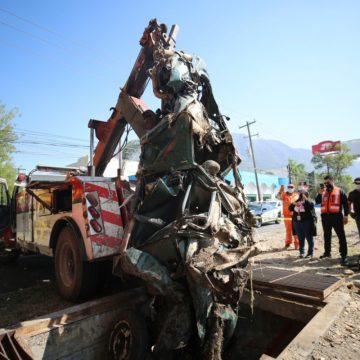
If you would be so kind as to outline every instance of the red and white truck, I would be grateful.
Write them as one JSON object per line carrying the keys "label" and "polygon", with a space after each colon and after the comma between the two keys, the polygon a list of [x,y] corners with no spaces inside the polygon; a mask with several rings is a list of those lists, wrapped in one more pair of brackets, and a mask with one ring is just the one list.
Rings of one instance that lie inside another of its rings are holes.
{"label": "red and white truck", "polygon": [[18,176],[13,192],[11,210],[11,232],[7,231],[5,235],[5,244],[7,248],[16,250],[20,249],[24,252],[34,252],[55,257],[55,275],[60,294],[65,298],[71,300],[79,300],[90,296],[97,290],[99,263],[118,253],[124,230],[124,224],[127,220],[126,209],[119,206],[130,193],[125,182],[121,192],[117,191],[114,179],[88,176],[79,169],[43,166],[39,166],[27,176],[22,174]]}

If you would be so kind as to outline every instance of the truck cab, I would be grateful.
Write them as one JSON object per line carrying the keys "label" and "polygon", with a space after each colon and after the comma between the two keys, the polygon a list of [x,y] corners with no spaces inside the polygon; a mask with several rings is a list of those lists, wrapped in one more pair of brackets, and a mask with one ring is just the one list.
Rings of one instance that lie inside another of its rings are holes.
{"label": "truck cab", "polygon": [[5,249],[10,252],[39,253],[47,256],[54,257],[55,273],[57,285],[60,295],[67,300],[78,301],[91,297],[97,290],[97,286],[101,287],[102,280],[99,274],[113,256],[118,254],[123,237],[123,230],[127,220],[125,212],[118,207],[130,193],[122,182],[118,189],[113,178],[87,176],[87,169],[63,167],[45,166],[38,165],[34,170],[27,175],[21,173],[16,180],[11,200],[4,187],[3,202],[8,205],[2,207],[2,212],[10,215],[2,217],[7,232],[4,236]]}

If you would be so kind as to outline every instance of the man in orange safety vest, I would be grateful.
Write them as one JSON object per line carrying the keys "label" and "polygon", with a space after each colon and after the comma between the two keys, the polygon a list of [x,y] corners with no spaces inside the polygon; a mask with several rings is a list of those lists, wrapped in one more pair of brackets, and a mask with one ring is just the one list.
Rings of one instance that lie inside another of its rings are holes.
{"label": "man in orange safety vest", "polygon": [[299,249],[299,243],[297,235],[293,235],[292,217],[292,213],[289,209],[289,205],[299,196],[294,190],[294,184],[288,184],[286,192],[284,189],[284,185],[280,185],[280,190],[277,196],[278,199],[282,201],[284,221],[286,233],[285,242],[285,248],[289,248],[292,242],[294,237],[294,245],[295,249]]}
{"label": "man in orange safety vest", "polygon": [[332,229],[334,229],[339,240],[339,250],[341,257],[341,265],[346,265],[348,260],[347,257],[347,242],[344,227],[348,222],[349,206],[346,194],[341,188],[335,186],[333,177],[329,175],[324,177],[324,184],[320,187],[319,192],[315,200],[317,204],[321,204],[321,216],[324,235],[324,254],[319,258],[331,258],[331,245]]}

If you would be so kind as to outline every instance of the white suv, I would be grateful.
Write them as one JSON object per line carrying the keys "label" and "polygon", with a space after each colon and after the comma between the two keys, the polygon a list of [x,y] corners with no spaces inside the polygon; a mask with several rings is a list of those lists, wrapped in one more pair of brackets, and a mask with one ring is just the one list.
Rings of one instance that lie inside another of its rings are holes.
{"label": "white suv", "polygon": [[252,214],[255,218],[255,221],[254,226],[256,227],[260,227],[265,223],[273,222],[278,223],[281,217],[281,207],[276,207],[270,202],[265,202],[261,203],[257,202],[252,202],[250,203],[249,204],[249,209]]}
{"label": "white suv", "polygon": [[280,200],[276,200],[276,199],[274,200],[269,200],[265,202],[268,204],[269,204],[275,208],[279,209],[282,214],[282,201]]}

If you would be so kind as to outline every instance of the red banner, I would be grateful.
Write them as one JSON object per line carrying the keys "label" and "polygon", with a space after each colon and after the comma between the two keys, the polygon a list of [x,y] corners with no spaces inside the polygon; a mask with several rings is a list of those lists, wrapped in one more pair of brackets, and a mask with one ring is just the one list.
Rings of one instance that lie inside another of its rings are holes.
{"label": "red banner", "polygon": [[326,140],[328,141],[323,141],[316,145],[313,145],[312,148],[312,154],[314,155],[317,153],[324,153],[338,151],[340,147],[341,143],[340,141],[334,141]]}

